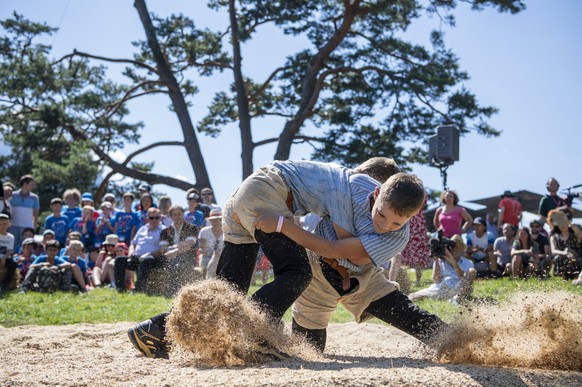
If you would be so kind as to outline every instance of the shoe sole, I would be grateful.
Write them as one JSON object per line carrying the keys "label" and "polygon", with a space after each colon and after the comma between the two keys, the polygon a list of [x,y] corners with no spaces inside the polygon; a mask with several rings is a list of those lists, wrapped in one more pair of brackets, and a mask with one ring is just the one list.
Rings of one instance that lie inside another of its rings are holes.
{"label": "shoe sole", "polygon": [[[139,326],[133,327],[135,328],[130,328],[127,332],[129,338],[133,346],[140,352],[145,356],[149,358],[154,358],[161,357],[156,355],[153,351],[157,349],[155,345],[155,341],[159,341],[159,339],[143,330]],[[138,329],[142,336],[143,337],[150,338],[154,339],[150,342],[144,342],[138,335],[137,333]]]}

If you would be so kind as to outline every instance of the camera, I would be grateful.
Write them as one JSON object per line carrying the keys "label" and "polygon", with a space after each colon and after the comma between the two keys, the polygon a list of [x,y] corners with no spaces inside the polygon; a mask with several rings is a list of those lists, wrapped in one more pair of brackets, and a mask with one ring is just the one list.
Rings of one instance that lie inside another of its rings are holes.
{"label": "camera", "polygon": [[450,239],[443,236],[442,230],[438,230],[438,238],[430,238],[430,244],[431,256],[437,256],[440,258],[444,258],[445,254],[445,249],[447,248],[452,249],[456,246],[456,242]]}

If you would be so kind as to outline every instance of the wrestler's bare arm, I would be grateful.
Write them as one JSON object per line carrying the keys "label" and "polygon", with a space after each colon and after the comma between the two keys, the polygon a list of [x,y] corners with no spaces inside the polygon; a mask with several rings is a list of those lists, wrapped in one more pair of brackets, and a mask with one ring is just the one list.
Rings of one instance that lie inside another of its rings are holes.
{"label": "wrestler's bare arm", "polygon": [[[308,232],[288,219],[284,219],[283,226],[281,232],[283,234],[300,245],[324,257],[336,259],[350,257],[349,260],[356,265],[363,265],[371,262],[370,258],[363,246],[359,238],[338,233],[338,237],[343,238],[336,241],[331,241],[313,233]],[[254,227],[266,233],[276,232],[279,216],[275,214],[266,214],[258,216]]]}

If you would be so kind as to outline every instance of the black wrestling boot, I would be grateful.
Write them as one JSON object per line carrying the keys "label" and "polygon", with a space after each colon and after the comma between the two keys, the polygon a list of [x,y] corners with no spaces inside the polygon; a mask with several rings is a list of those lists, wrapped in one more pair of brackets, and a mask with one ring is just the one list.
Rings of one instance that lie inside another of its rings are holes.
{"label": "black wrestling boot", "polygon": [[308,329],[301,326],[293,319],[292,322],[292,333],[302,337],[317,350],[323,354],[326,344],[326,329]]}
{"label": "black wrestling boot", "polygon": [[131,342],[135,348],[145,356],[149,358],[160,358],[169,359],[168,348],[164,336],[164,332],[149,319],[129,329],[127,333]]}

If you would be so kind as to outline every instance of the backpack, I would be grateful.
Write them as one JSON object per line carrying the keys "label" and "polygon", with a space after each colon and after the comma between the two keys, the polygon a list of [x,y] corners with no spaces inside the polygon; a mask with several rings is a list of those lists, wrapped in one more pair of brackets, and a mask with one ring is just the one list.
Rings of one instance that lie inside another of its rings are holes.
{"label": "backpack", "polygon": [[38,285],[38,291],[45,293],[52,293],[59,290],[60,286],[61,278],[61,274],[59,269],[54,267],[42,267],[39,272],[37,281]]}

